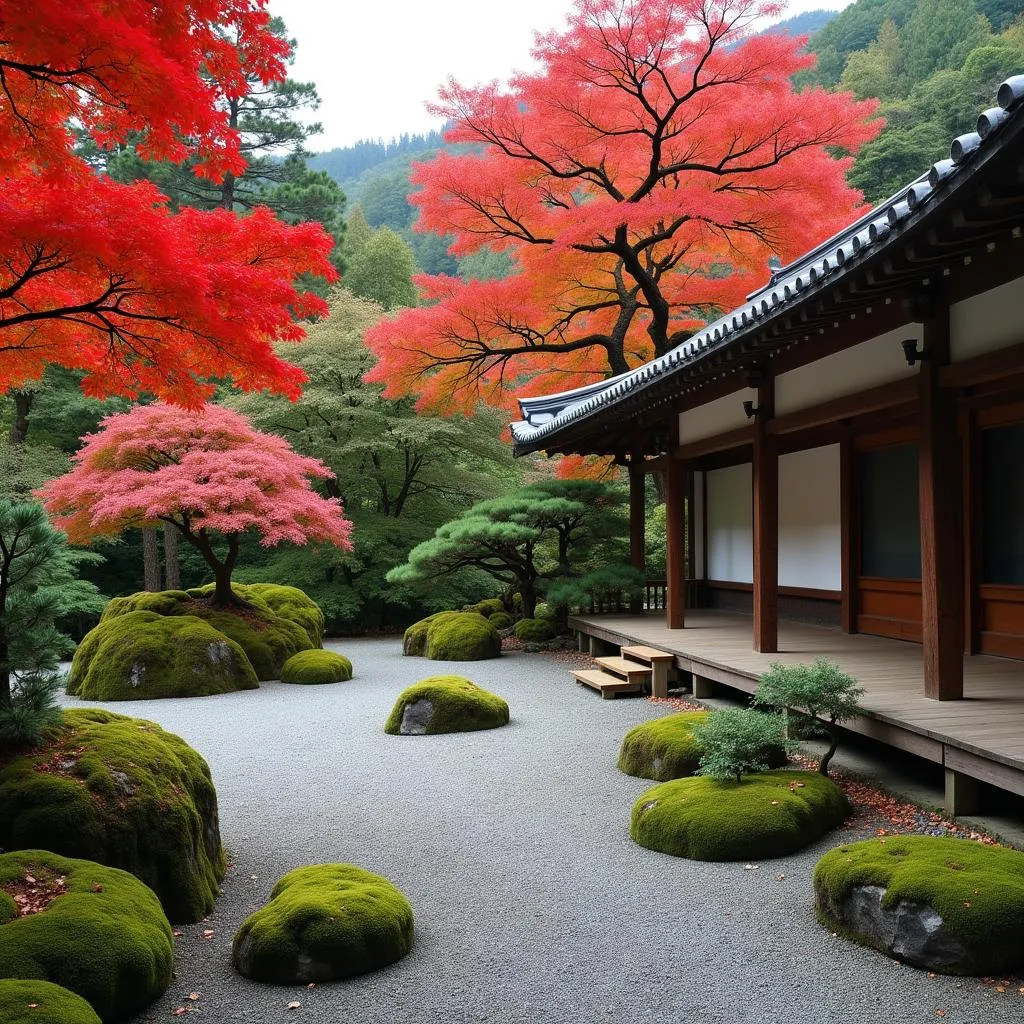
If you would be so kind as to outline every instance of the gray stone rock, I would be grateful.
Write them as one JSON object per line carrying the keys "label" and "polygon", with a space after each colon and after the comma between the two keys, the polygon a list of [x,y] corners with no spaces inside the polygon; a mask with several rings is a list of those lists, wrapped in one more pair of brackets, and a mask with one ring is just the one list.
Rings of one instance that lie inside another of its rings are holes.
{"label": "gray stone rock", "polygon": [[399,731],[403,735],[424,735],[426,732],[433,715],[434,707],[431,701],[423,699],[408,704],[404,709]]}
{"label": "gray stone rock", "polygon": [[887,890],[879,886],[856,886],[839,908],[841,922],[871,944],[897,958],[920,967],[942,969],[964,963],[970,959],[970,953],[947,929],[942,918],[931,905],[901,901],[890,907],[881,905]]}

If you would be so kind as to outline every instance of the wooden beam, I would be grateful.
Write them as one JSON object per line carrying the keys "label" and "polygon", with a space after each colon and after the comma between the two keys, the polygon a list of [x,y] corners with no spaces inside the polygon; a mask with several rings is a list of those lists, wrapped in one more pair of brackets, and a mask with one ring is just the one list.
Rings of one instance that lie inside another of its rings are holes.
{"label": "wooden beam", "polygon": [[778,651],[778,455],[775,437],[767,429],[774,412],[774,381],[769,379],[758,387],[757,412],[754,423],[752,480],[753,484],[753,643],[755,651],[773,653]]}
{"label": "wooden beam", "polygon": [[939,372],[939,380],[942,387],[967,387],[987,383],[1005,378],[1024,375],[1024,344],[1018,344],[1013,346],[984,354],[956,363],[940,367]]}
{"label": "wooden beam", "polygon": [[938,299],[924,318],[923,344],[927,357],[922,361],[919,376],[919,481],[922,594],[922,636],[925,695],[934,700],[950,700],[963,698],[964,594],[961,450],[957,428],[958,422],[955,393],[940,387],[940,368],[948,363],[950,351],[949,305]]}
{"label": "wooden beam", "polygon": [[[645,571],[645,502],[646,493],[643,456],[639,451],[634,451],[632,460],[629,465],[630,550],[630,565],[641,573]],[[630,612],[637,615],[643,611],[643,601],[640,595],[630,600]]]}
{"label": "wooden beam", "polygon": [[[706,455],[748,445],[752,443],[754,430],[752,426],[744,426],[711,437],[684,444],[673,445],[671,449],[673,458],[688,461]],[[742,400],[737,396],[737,406]]]}
{"label": "wooden beam", "polygon": [[[686,582],[685,577],[685,506],[686,482],[685,463],[677,458],[671,458],[668,465],[666,495],[666,624],[671,630],[685,627]],[[679,413],[673,413],[670,429],[670,452],[678,448],[679,426]]]}
{"label": "wooden beam", "polygon": [[781,435],[840,421],[913,402],[917,396],[917,382],[912,376],[854,394],[834,399],[814,406],[777,417],[767,425],[768,433]]}

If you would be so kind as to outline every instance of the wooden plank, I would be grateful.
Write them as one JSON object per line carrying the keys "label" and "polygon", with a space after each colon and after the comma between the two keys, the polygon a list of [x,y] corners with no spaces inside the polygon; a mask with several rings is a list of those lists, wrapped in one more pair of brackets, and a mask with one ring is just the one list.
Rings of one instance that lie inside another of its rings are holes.
{"label": "wooden plank", "polygon": [[651,667],[629,659],[615,656],[608,656],[595,658],[596,663],[605,671],[621,677],[629,681],[635,681],[641,684],[649,681],[651,674]]}
{"label": "wooden plank", "polygon": [[651,664],[664,661],[672,662],[676,659],[673,654],[660,649],[644,645],[629,645],[621,647],[621,655]]}
{"label": "wooden plank", "polygon": [[950,361],[949,306],[939,300],[924,321],[924,358],[919,375],[919,483],[922,595],[922,635],[925,695],[932,699],[950,700],[963,698],[964,607],[961,454],[957,431],[957,416],[954,395],[939,386],[939,369]]}
{"label": "wooden plank", "polygon": [[774,381],[770,378],[758,387],[758,412],[755,421],[752,474],[753,502],[753,645],[756,651],[775,653],[778,648],[778,568],[779,534],[778,453],[774,436],[766,429],[774,414]]}
{"label": "wooden plank", "polygon": [[571,673],[577,682],[600,692],[603,697],[619,693],[638,692],[642,691],[642,684],[618,679],[605,673],[593,670],[575,670]]}
{"label": "wooden plank", "polygon": [[1006,766],[963,750],[947,745],[945,753],[945,766],[951,769],[992,784],[1020,795],[1024,795],[1024,774]]}

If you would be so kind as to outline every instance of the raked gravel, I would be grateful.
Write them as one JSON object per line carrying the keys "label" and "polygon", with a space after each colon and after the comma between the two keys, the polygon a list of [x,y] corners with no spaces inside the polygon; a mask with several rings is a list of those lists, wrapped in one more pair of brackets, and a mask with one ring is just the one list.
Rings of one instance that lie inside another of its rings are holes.
{"label": "raked gravel", "polygon": [[[628,833],[629,809],[649,784],[616,771],[617,746],[628,728],[665,710],[639,698],[604,701],[570,682],[565,662],[546,655],[512,653],[493,661],[456,665],[403,657],[395,640],[354,640],[327,644],[351,657],[356,675],[351,682],[322,686],[263,684],[259,690],[212,697],[108,704],[118,712],[152,719],[183,737],[208,759],[218,791],[222,833],[233,862],[214,912],[205,923],[180,927],[175,980],[167,994],[133,1022],[164,1021],[186,1006],[185,1019],[215,1024],[302,1021],[312,1024],[461,1024],[467,1022],[770,1024],[944,1021],[948,1024],[996,1024],[1023,1019],[1024,999],[1015,986],[1003,995],[973,979],[931,977],[827,934],[813,916],[811,874],[818,856],[849,836],[838,832],[800,854],[758,865],[695,863],[647,851],[633,844]],[[230,943],[239,922],[265,902],[276,879],[294,866],[339,861],[355,863],[390,878],[411,899],[416,921],[414,950],[388,969],[346,982],[306,988],[267,986],[244,980],[231,970]],[[391,737],[381,731],[399,691],[422,677],[447,672],[462,673],[509,700],[513,721],[501,730],[430,737]]]}

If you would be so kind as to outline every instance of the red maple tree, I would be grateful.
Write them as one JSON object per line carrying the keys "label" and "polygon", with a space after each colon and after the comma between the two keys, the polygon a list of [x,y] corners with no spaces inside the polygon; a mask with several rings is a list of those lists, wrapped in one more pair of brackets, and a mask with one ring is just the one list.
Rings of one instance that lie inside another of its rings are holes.
{"label": "red maple tree", "polygon": [[352,524],[344,516],[340,499],[322,497],[311,488],[310,478],[333,479],[334,473],[320,461],[296,453],[282,437],[257,431],[243,415],[212,403],[194,411],[155,402],[104,418],[97,433],[87,436],[71,471],[47,483],[39,492],[52,519],[77,544],[102,536],[116,536],[129,528],[171,523],[202,556],[212,571],[216,583],[211,602],[222,605],[243,603],[231,589],[231,576],[238,558],[240,537],[252,530],[264,544],[326,542],[350,551]]}
{"label": "red maple tree", "polygon": [[472,148],[444,153],[414,169],[420,229],[454,236],[451,252],[463,256],[487,246],[510,255],[516,271],[505,280],[465,281],[443,276],[417,278],[425,303],[373,328],[367,338],[379,361],[368,379],[386,384],[389,398],[416,392],[424,409],[469,411],[480,398],[503,405],[528,382],[531,393],[570,388],[632,367],[675,346],[718,311],[734,307],[765,277],[769,256],[794,257],[847,222],[861,208],[862,196],[844,183],[850,160],[833,154],[853,151],[878,133],[877,104],[817,89],[795,93],[790,76],[811,64],[799,38],[751,31],[782,8],[759,0],[577,0],[566,30],[537,36],[533,54],[539,70],[515,75],[508,84],[468,88],[450,80],[434,110],[452,124],[446,139]]}
{"label": "red maple tree", "polygon": [[247,74],[267,82],[284,78],[287,47],[271,30],[264,0],[41,0],[0,0],[0,393],[38,377],[49,362],[84,371],[84,389],[96,395],[152,393],[175,402],[196,406],[211,393],[210,377],[230,377],[243,389],[268,388],[296,397],[304,375],[274,353],[273,342],[302,337],[295,319],[319,313],[326,307],[299,284],[300,275],[337,277],[327,258],[334,242],[318,224],[285,225],[265,210],[241,219],[228,211],[173,211],[150,183],[120,184],[98,177],[74,151],[76,127],[102,146],[133,145],[147,158],[180,161],[194,156],[198,172],[215,179],[244,169],[237,133],[230,128],[226,102],[247,90]]}

